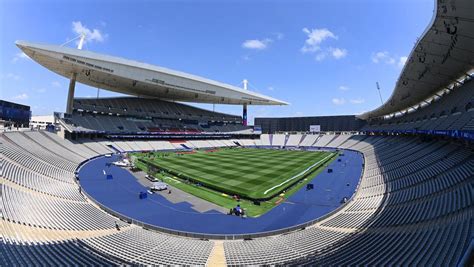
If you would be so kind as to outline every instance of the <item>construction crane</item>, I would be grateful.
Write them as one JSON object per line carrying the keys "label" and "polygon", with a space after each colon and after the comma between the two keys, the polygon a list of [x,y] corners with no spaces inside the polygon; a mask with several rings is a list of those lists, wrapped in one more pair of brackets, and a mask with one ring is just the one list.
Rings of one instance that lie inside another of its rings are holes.
{"label": "construction crane", "polygon": [[383,106],[383,101],[380,89],[379,83],[377,82],[376,81],[376,86],[378,91],[381,103]]}

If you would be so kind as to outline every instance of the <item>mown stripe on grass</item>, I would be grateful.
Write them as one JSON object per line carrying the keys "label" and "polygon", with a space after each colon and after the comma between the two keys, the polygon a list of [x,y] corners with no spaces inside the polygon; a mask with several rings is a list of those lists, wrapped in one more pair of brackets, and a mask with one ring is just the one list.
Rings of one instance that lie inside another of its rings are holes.
{"label": "mown stripe on grass", "polygon": [[182,155],[178,156],[174,155],[170,155],[166,157],[158,157],[156,161],[158,165],[189,177],[202,183],[207,185],[211,185],[224,191],[231,191],[243,196],[260,196],[263,190],[296,174],[321,159],[327,153],[315,152],[288,151],[268,150],[255,150],[233,149],[231,150],[223,150],[211,153],[201,153]]}

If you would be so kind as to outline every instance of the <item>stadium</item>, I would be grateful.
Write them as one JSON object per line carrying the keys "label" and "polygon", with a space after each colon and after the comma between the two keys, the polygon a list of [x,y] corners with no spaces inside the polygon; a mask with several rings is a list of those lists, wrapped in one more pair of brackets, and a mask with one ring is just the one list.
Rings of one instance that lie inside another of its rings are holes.
{"label": "stadium", "polygon": [[[358,114],[303,117],[256,117],[253,126],[247,123],[249,106],[285,106],[291,103],[249,89],[245,79],[242,88],[184,72],[84,49],[85,33],[77,37],[78,47],[72,47],[17,40],[16,47],[33,61],[38,71],[53,72],[69,81],[65,112],[54,112],[54,122],[43,129],[26,126],[32,114],[28,106],[1,100],[1,122],[4,127],[0,137],[2,156],[0,186],[1,208],[0,265],[5,266],[102,266],[127,265],[266,266],[270,265],[311,266],[371,265],[473,266],[474,259],[474,2],[469,0],[435,0],[433,18],[409,54],[390,97],[375,109]],[[123,95],[109,97],[75,97],[77,83]],[[195,103],[242,106],[242,114],[236,115],[198,107]]]}

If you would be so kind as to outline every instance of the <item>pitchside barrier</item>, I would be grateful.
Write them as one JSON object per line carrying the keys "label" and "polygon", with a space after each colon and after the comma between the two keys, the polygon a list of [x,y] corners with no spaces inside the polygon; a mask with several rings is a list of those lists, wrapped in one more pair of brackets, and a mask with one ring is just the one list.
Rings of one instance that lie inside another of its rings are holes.
{"label": "pitchside barrier", "polygon": [[[350,199],[334,210],[316,219],[300,224],[289,227],[276,230],[263,232],[244,234],[212,234],[188,232],[180,231],[145,223],[134,219],[124,215],[111,209],[92,198],[88,193],[83,190],[81,192],[87,200],[91,201],[104,211],[121,220],[128,223],[143,227],[145,229],[179,236],[192,238],[220,240],[232,240],[249,239],[270,236],[301,230],[327,218],[333,215],[342,209],[347,205],[352,202],[355,197],[358,193],[358,188],[359,188],[361,179],[359,179],[354,193]],[[77,174],[81,167],[86,163],[100,156],[98,156],[82,162],[76,170]],[[364,156],[361,152],[350,149],[341,149],[355,152]],[[365,158],[361,157],[363,161],[362,165],[365,166]],[[364,168],[362,168],[361,177],[364,175]],[[79,186],[79,183],[76,179],[76,182]]]}

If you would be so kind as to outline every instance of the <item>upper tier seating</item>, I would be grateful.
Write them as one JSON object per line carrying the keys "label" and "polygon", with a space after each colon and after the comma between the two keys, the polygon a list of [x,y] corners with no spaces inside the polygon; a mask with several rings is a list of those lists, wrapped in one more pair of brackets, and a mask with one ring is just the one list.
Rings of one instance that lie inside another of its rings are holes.
{"label": "upper tier seating", "polygon": [[449,93],[444,93],[442,97],[428,105],[406,115],[382,121],[373,121],[366,125],[362,130],[408,130],[412,129],[423,130],[474,130],[474,81],[471,79],[462,86],[458,86]]}
{"label": "upper tier seating", "polygon": [[157,132],[178,133],[185,132],[189,133],[212,132],[232,132],[249,130],[249,127],[243,126],[241,117],[227,114],[209,111],[184,104],[154,99],[141,99],[133,97],[116,97],[118,98],[82,99],[74,99],[74,113],[61,120],[70,131],[87,132],[95,131],[111,133],[132,133]]}
{"label": "upper tier seating", "polygon": [[111,133],[143,133],[147,132],[176,133],[185,133],[192,134],[204,132],[235,132],[248,130],[250,128],[234,122],[228,123],[209,124],[208,122],[204,123],[178,120],[179,118],[163,120],[159,119],[143,118],[139,119],[105,115],[100,115],[85,113],[74,113],[70,118],[66,119],[69,123],[69,127],[73,127],[74,131],[82,131],[86,132],[95,131]]}
{"label": "upper tier seating", "polygon": [[239,120],[241,117],[222,113],[214,112],[184,104],[156,99],[147,99],[132,97],[117,97],[113,98],[82,98],[74,99],[74,103],[73,105],[75,110],[92,111],[96,111],[99,113],[127,115],[139,117],[173,118],[194,119],[199,119],[204,118],[218,121],[222,120],[233,121]]}

